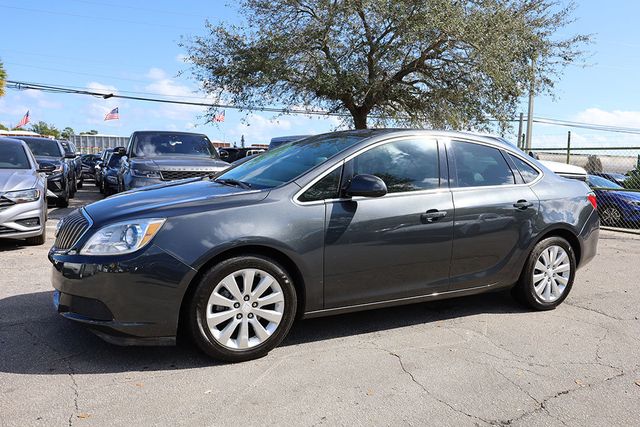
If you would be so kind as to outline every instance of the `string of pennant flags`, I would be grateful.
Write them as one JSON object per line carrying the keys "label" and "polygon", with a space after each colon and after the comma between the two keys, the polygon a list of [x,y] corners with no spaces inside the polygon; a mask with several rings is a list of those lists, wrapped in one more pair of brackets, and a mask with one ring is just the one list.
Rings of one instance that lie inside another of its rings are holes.
{"label": "string of pennant flags", "polygon": [[[120,118],[119,111],[119,107],[115,107],[104,116],[104,121],[115,120],[119,120]],[[29,109],[20,121],[14,128],[21,128],[30,122],[30,114]],[[225,122],[225,111],[224,111],[215,114],[211,120],[213,122]]]}

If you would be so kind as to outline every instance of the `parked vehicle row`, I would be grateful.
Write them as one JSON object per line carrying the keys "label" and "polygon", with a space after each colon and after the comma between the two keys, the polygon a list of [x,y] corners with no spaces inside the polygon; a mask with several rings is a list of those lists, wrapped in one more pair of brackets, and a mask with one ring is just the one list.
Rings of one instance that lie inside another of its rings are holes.
{"label": "parked vehicle row", "polygon": [[465,133],[428,131],[363,130],[323,134],[280,146],[217,175],[174,182],[162,182],[162,155],[150,156],[156,144],[144,151],[135,138],[127,151],[130,168],[158,179],[159,185],[105,199],[77,210],[60,222],[49,258],[53,265],[54,302],[60,314],[85,325],[107,341],[119,344],[174,344],[180,324],[204,352],[220,360],[241,361],[263,356],[283,340],[296,317],[314,317],[512,288],[514,296],[536,310],[552,310],[569,295],[578,269],[595,257],[599,230],[596,196],[583,180],[563,178],[502,139]]}

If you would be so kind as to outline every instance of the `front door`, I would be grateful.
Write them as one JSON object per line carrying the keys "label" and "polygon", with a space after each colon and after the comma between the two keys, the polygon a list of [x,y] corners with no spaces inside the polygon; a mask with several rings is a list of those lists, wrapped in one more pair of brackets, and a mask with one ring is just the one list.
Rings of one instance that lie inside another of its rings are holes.
{"label": "front door", "polygon": [[340,199],[326,202],[324,275],[325,309],[425,295],[446,290],[448,286],[449,264],[452,246],[453,214],[452,196],[448,188],[444,158],[444,151],[440,151],[435,140],[415,137],[387,142],[375,146],[346,162],[343,182],[358,174],[371,174],[379,177],[387,184],[388,194],[378,198],[366,198]]}

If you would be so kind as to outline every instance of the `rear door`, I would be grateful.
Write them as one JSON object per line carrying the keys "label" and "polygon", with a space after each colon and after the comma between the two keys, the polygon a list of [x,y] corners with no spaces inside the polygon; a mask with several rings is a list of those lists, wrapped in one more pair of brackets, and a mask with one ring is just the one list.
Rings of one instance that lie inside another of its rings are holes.
{"label": "rear door", "polygon": [[508,154],[498,147],[475,141],[452,140],[447,143],[453,200],[455,208],[454,231],[450,277],[451,291],[481,286],[503,284],[517,280],[521,269],[523,256],[529,246],[539,207],[538,198],[516,169]]}

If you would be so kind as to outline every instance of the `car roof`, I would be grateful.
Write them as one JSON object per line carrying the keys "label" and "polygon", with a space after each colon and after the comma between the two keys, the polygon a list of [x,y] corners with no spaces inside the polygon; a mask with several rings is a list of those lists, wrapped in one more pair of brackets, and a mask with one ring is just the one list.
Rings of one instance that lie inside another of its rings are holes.
{"label": "car roof", "polygon": [[18,139],[24,141],[50,141],[60,144],[57,140],[49,138],[43,137],[22,136],[12,136],[12,139]]}
{"label": "car roof", "polygon": [[162,130],[164,131],[148,130],[143,130],[141,131],[134,131],[132,134],[150,133],[155,134],[180,134],[189,135],[208,136],[202,133],[201,133],[182,131],[170,131]]}
{"label": "car roof", "polygon": [[7,144],[23,145],[25,144],[22,140],[18,138],[0,137],[0,143]]}
{"label": "car roof", "polygon": [[511,149],[517,149],[517,147],[504,138],[495,135],[466,131],[439,130],[429,129],[392,128],[391,128],[377,129],[373,129],[353,130],[339,131],[328,133],[323,135],[348,136],[362,137],[363,141],[378,137],[381,138],[389,136],[415,136],[415,135],[448,138],[471,139]]}

